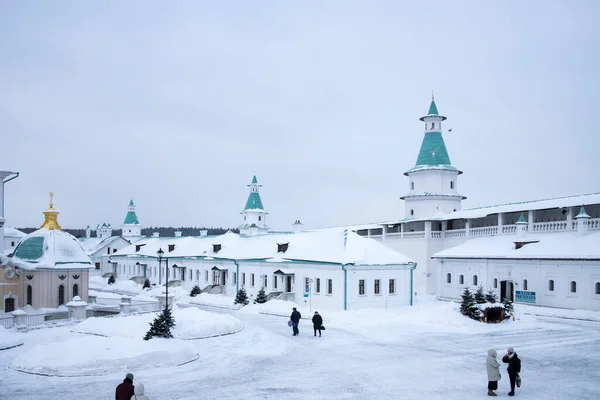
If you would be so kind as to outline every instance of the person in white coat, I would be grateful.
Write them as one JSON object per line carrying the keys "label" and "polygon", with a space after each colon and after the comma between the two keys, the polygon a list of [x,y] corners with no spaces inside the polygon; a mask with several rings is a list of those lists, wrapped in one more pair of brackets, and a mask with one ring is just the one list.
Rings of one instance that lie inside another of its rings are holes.
{"label": "person in white coat", "polygon": [[144,393],[145,388],[143,384],[140,383],[135,385],[134,392],[134,396],[132,396],[130,400],[149,400],[149,399]]}
{"label": "person in white coat", "polygon": [[497,351],[493,349],[488,350],[488,354],[486,362],[486,367],[488,379],[488,396],[496,396],[498,395],[493,391],[498,389],[498,382],[501,378],[499,367],[500,365],[497,360]]}

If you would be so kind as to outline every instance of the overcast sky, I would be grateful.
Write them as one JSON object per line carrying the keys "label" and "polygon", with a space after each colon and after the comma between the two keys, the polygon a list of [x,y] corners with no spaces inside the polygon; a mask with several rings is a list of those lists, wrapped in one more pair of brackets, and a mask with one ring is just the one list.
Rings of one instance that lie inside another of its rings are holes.
{"label": "overcast sky", "polygon": [[7,227],[41,226],[48,192],[53,191],[62,227],[75,228],[106,222],[118,227],[123,221],[129,200],[134,199],[141,224],[147,226],[239,226],[253,172],[262,185],[261,194],[271,228],[286,229],[298,218],[309,228],[388,220],[404,217],[404,203],[398,198],[408,191],[408,178],[402,174],[415,164],[424,130],[419,118],[427,112],[433,89],[440,114],[447,115],[445,140],[453,165],[465,172],[458,180],[458,190],[468,197],[462,208],[600,191],[598,175],[598,133],[600,1],[393,1],[209,2],[119,1],[0,2],[0,169],[19,171],[21,177],[5,185]]}

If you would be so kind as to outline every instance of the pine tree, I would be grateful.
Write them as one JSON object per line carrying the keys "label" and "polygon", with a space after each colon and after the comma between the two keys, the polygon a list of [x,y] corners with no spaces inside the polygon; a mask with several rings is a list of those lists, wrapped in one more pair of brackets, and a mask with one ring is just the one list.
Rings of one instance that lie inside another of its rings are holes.
{"label": "pine tree", "polygon": [[192,297],[194,297],[201,293],[201,290],[199,286],[197,285],[195,285],[192,289],[190,295]]}
{"label": "pine tree", "polygon": [[471,292],[467,286],[462,295],[462,300],[460,308],[460,312],[464,315],[470,318],[475,319],[479,319],[481,313],[480,309],[476,305],[474,296]]}
{"label": "pine tree", "polygon": [[507,316],[511,314],[513,311],[513,303],[509,300],[505,298],[502,302],[504,306],[505,313]]}
{"label": "pine tree", "polygon": [[175,322],[170,309],[167,307],[165,307],[161,314],[158,315],[150,325],[150,330],[145,334],[144,340],[149,340],[154,337],[168,338],[172,338],[171,328],[175,327]]}
{"label": "pine tree", "polygon": [[111,285],[115,283],[115,280],[114,275],[111,274],[109,278],[108,279],[108,284]]}
{"label": "pine tree", "polygon": [[486,293],[485,298],[486,302],[491,303],[496,303],[497,301],[497,297],[493,290],[490,290]]}
{"label": "pine tree", "polygon": [[235,299],[234,304],[241,304],[245,305],[249,304],[249,301],[245,290],[242,286],[238,291]]}
{"label": "pine tree", "polygon": [[267,297],[264,288],[261,288],[258,293],[256,298],[254,301],[254,303],[262,304],[266,302],[267,301]]}
{"label": "pine tree", "polygon": [[477,304],[481,304],[486,303],[486,299],[483,291],[483,287],[481,286],[480,285],[478,289],[474,294],[474,299]]}
{"label": "pine tree", "polygon": [[151,287],[150,282],[150,280],[146,278],[143,285],[143,289],[149,288]]}

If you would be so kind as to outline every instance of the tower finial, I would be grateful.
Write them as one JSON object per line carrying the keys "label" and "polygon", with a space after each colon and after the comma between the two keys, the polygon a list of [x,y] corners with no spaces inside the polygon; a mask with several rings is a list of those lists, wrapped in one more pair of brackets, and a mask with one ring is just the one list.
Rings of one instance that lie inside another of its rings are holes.
{"label": "tower finial", "polygon": [[432,101],[434,101],[434,91],[432,88]]}
{"label": "tower finial", "polygon": [[49,204],[49,209],[52,209],[53,207],[53,200],[54,194],[53,192],[49,192],[50,201]]}

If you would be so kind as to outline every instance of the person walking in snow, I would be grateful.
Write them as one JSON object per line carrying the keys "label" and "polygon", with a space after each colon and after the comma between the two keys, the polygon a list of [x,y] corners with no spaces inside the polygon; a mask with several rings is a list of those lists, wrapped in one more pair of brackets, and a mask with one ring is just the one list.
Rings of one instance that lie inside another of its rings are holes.
{"label": "person walking in snow", "polygon": [[519,374],[521,370],[521,360],[520,360],[512,347],[507,349],[507,354],[503,356],[502,361],[508,364],[507,371],[509,375],[511,390],[508,394],[510,396],[515,396],[515,385],[518,379],[520,380]]}
{"label": "person walking in snow", "polygon": [[136,385],[134,391],[134,395],[129,399],[132,400],[149,400],[149,399],[144,393],[145,388],[144,385],[140,383],[141,384]]}
{"label": "person walking in snow", "polygon": [[116,391],[116,400],[130,400],[132,396],[134,396],[133,374],[127,373],[125,378],[122,383],[117,386]]}
{"label": "person walking in snow", "polygon": [[290,317],[291,322],[292,320],[293,336],[297,336],[299,334],[299,330],[298,327],[301,317],[300,311],[299,313],[296,308],[293,308],[293,311]]}
{"label": "person walking in snow", "polygon": [[489,349],[486,361],[486,367],[488,379],[488,396],[497,396],[497,394],[493,391],[498,389],[498,382],[501,378],[501,375],[499,371],[499,367],[500,365],[497,360],[497,351],[493,349]]}
{"label": "person walking in snow", "polygon": [[316,310],[312,319],[314,331],[314,336],[316,336],[317,330],[319,333],[319,337],[321,337],[321,329],[323,322],[323,320],[321,316]]}

